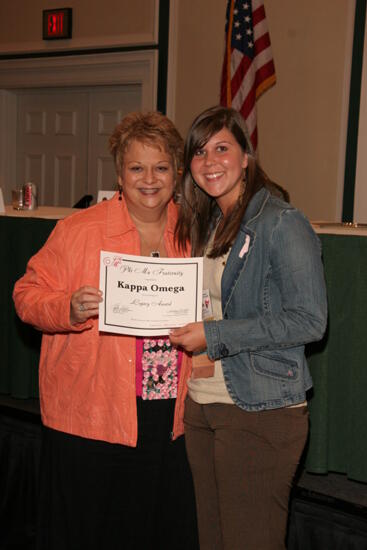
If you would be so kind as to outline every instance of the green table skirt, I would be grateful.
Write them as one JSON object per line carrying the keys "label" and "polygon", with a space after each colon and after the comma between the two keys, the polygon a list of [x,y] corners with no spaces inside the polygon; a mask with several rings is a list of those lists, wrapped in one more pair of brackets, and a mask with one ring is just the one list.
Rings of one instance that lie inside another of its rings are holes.
{"label": "green table skirt", "polygon": [[327,333],[322,342],[308,347],[309,362],[314,384],[312,399],[310,401],[310,437],[306,462],[307,471],[318,473],[333,471],[347,474],[351,479],[367,482],[367,238],[360,236],[320,235],[323,247],[323,255],[328,295],[329,317]]}
{"label": "green table skirt", "polygon": [[28,260],[33,255],[42,247],[56,223],[56,220],[50,220],[34,218],[24,218],[0,216],[0,295],[1,299],[0,318],[0,341],[1,351],[0,386],[0,393],[7,394],[17,398],[33,398],[38,397],[38,368],[41,334],[30,326],[22,323],[16,314],[12,298],[14,283],[24,274]]}
{"label": "green table skirt", "polygon": [[[327,333],[322,342],[308,346],[307,353],[314,384],[310,400],[310,436],[305,459],[306,468],[309,472],[322,473],[333,471],[347,474],[352,479],[367,482],[367,274],[367,238],[355,236],[321,235],[329,305],[329,320]],[[14,282],[24,273],[28,259],[43,245],[56,222],[52,220],[14,218],[0,216],[0,234],[1,296],[3,305],[0,311],[0,336],[2,361],[0,371],[0,393],[11,395],[18,398],[38,398],[38,367],[40,340],[39,332],[19,320],[16,315],[11,296]]]}

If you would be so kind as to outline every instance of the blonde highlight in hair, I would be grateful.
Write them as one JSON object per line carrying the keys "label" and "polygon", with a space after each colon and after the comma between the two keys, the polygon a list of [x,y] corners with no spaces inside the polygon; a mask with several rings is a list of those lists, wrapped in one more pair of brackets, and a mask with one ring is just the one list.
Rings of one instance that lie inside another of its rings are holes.
{"label": "blonde highlight in hair", "polygon": [[183,160],[183,139],[170,119],[159,112],[151,111],[149,112],[133,112],[126,115],[116,127],[113,132],[109,140],[109,148],[114,160],[117,176],[120,177],[122,173],[124,156],[131,143],[135,141],[163,150],[170,155],[174,169],[175,179],[181,173]]}

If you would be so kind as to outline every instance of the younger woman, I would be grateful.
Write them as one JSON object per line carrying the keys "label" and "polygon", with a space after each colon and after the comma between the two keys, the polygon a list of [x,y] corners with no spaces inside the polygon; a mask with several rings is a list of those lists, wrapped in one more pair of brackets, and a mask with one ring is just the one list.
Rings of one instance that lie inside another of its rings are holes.
{"label": "younger woman", "polygon": [[196,118],[189,132],[185,147],[185,166],[180,193],[181,210],[176,235],[181,246],[191,238],[193,256],[204,255],[204,281],[203,298],[206,314],[203,321],[172,331],[171,342],[194,354],[192,375],[188,382],[189,392],[185,407],[186,444],[195,486],[201,550],[284,550],[290,486],[307,437],[308,423],[306,392],[312,384],[304,353],[305,344],[321,339],[325,329],[327,314],[326,296],[319,241],[305,217],[288,203],[270,193],[273,185],[249,152],[244,123],[239,113],[231,109],[216,107],[204,112]]}

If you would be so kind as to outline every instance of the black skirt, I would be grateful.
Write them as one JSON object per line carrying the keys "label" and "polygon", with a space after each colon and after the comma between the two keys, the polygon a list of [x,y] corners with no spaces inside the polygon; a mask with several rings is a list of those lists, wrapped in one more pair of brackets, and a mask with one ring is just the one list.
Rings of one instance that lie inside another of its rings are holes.
{"label": "black skirt", "polygon": [[136,448],[87,439],[44,428],[43,432],[37,541],[37,550],[194,550],[199,548],[198,541],[193,486],[185,450],[184,437],[172,442],[170,436],[172,427],[175,400],[144,401],[138,397],[138,443]]}

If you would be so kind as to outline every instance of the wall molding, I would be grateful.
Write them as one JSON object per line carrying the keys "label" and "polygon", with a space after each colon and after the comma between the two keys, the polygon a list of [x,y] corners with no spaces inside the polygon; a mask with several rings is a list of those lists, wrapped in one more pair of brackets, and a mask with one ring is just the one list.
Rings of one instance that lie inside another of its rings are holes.
{"label": "wall molding", "polygon": [[90,85],[106,85],[141,84],[143,89],[143,109],[154,108],[156,103],[157,83],[157,59],[158,55],[156,50],[147,50],[134,52],[118,52],[62,57],[0,60],[0,89],[33,88]]}

